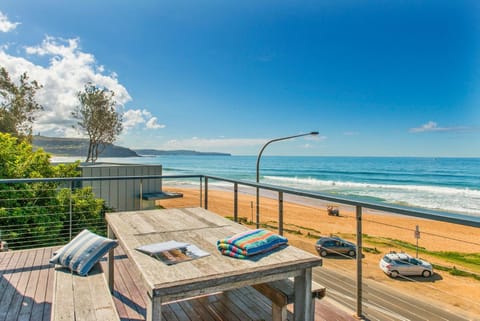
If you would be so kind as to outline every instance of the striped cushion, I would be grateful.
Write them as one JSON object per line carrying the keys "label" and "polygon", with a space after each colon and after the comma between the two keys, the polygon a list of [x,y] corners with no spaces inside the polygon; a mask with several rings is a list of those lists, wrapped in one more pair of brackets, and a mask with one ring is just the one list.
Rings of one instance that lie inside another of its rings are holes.
{"label": "striped cushion", "polygon": [[118,245],[117,241],[106,238],[93,233],[86,229],[81,232],[65,246],[58,250],[50,260],[50,263],[59,264],[82,276],[86,276],[95,263],[96,263],[111,249]]}
{"label": "striped cushion", "polygon": [[262,229],[256,229],[237,234],[229,238],[223,239],[217,241],[217,248],[222,254],[238,258],[246,258],[261,253],[265,253],[288,243],[287,238],[276,234],[270,231]]}

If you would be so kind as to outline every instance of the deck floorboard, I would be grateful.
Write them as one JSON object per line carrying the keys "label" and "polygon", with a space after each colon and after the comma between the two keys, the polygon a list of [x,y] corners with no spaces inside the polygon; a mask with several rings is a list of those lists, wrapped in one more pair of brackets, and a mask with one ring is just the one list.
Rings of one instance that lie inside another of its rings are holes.
{"label": "deck floorboard", "polygon": [[[50,321],[52,308],[53,274],[53,265],[49,264],[49,260],[57,246],[37,249],[5,252],[0,252],[0,321]],[[257,321],[262,320],[271,321],[271,302],[252,288],[248,287],[235,290],[167,304],[162,307],[163,321]],[[146,291],[141,280],[128,259],[118,247],[115,251],[115,281],[114,302],[122,321],[145,321]],[[316,301],[315,321],[335,320],[344,321],[357,320],[350,315],[337,307],[326,299]],[[106,269],[106,262],[102,261],[102,266]],[[289,320],[293,319],[290,312]]]}

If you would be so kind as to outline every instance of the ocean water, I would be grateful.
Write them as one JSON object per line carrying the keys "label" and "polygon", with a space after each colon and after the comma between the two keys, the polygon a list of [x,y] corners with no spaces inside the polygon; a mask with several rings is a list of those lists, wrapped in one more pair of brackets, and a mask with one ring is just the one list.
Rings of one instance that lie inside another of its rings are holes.
{"label": "ocean water", "polygon": [[[388,157],[310,157],[262,156],[260,167],[260,182],[331,194],[336,196],[436,210],[480,216],[480,158],[410,158]],[[129,163],[162,164],[164,175],[188,174],[203,174],[243,180],[255,181],[256,173],[256,156],[159,156],[157,157],[122,158],[105,158],[98,161]],[[66,158],[55,158],[54,161],[64,161]],[[178,182],[182,184],[188,183],[183,180]]]}

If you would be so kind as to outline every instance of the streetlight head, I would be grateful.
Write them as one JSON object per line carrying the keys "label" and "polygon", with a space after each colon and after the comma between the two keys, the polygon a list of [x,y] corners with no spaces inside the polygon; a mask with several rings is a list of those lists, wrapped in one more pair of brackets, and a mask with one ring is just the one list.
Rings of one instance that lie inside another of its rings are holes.
{"label": "streetlight head", "polygon": [[311,135],[317,135],[320,133],[318,131],[314,131],[309,134]]}

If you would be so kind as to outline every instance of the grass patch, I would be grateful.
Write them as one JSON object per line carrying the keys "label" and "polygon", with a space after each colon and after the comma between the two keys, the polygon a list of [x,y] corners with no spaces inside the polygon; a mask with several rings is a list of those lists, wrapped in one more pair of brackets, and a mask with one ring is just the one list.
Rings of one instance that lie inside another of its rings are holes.
{"label": "grass patch", "polygon": [[382,252],[380,251],[375,247],[376,248],[367,247],[363,247],[363,252],[375,254],[379,254]]}
{"label": "grass patch", "polygon": [[307,238],[318,239],[322,237],[321,235],[314,234],[309,232],[308,231],[306,235],[305,235]]}
{"label": "grass patch", "polygon": [[284,227],[284,232],[291,233],[289,234],[303,235],[303,233],[299,230],[285,229]]}
{"label": "grass patch", "polygon": [[470,272],[461,270],[456,268],[455,266],[451,267],[446,267],[441,265],[435,264],[433,264],[434,269],[447,272],[452,275],[456,276],[467,277],[472,278],[478,281],[480,281],[480,275]]}
{"label": "grass patch", "polygon": [[[480,272],[480,253],[466,253],[450,251],[430,251],[422,247],[418,247],[418,253],[424,254],[455,264],[461,265],[472,269],[472,270]],[[392,247],[396,247],[405,250],[416,251],[417,248],[415,244],[403,241],[390,238],[381,238],[364,235],[363,237],[365,241],[371,244],[379,246]],[[452,274],[455,275],[461,275],[459,274]]]}
{"label": "grass patch", "polygon": [[[249,221],[247,217],[238,217],[238,222],[239,224],[252,225],[255,223],[250,221]],[[224,217],[230,220],[234,221],[234,217],[232,216],[226,216]]]}
{"label": "grass patch", "polygon": [[[301,226],[294,224],[283,224],[286,225],[295,227],[300,228],[303,230],[308,231],[315,233],[321,234],[322,233],[318,230],[311,228],[309,228]],[[308,233],[307,234],[308,236]]]}
{"label": "grass patch", "polygon": [[[296,230],[284,228],[284,230],[283,228],[284,233],[288,233],[293,234],[300,235],[304,234],[299,230]],[[278,226],[269,225],[269,224],[262,223],[261,226],[261,227],[269,229],[278,229]]]}
{"label": "grass patch", "polygon": [[434,252],[434,253],[452,261],[456,261],[463,262],[475,265],[480,266],[480,253],[465,253],[455,252],[445,251],[442,251],[438,252]]}
{"label": "grass patch", "polygon": [[478,281],[480,281],[480,275],[474,273],[461,270],[460,270],[455,267],[454,267],[448,272],[452,275],[457,276],[469,277],[474,279]]}
{"label": "grass patch", "polygon": [[[390,238],[382,238],[370,236],[365,234],[364,236],[363,234],[363,240],[367,241],[372,244],[381,245],[379,246],[396,247],[401,247],[409,250],[416,251],[417,248],[416,245],[408,242],[403,241]],[[427,250],[423,247],[418,246],[418,249],[423,251]]]}

